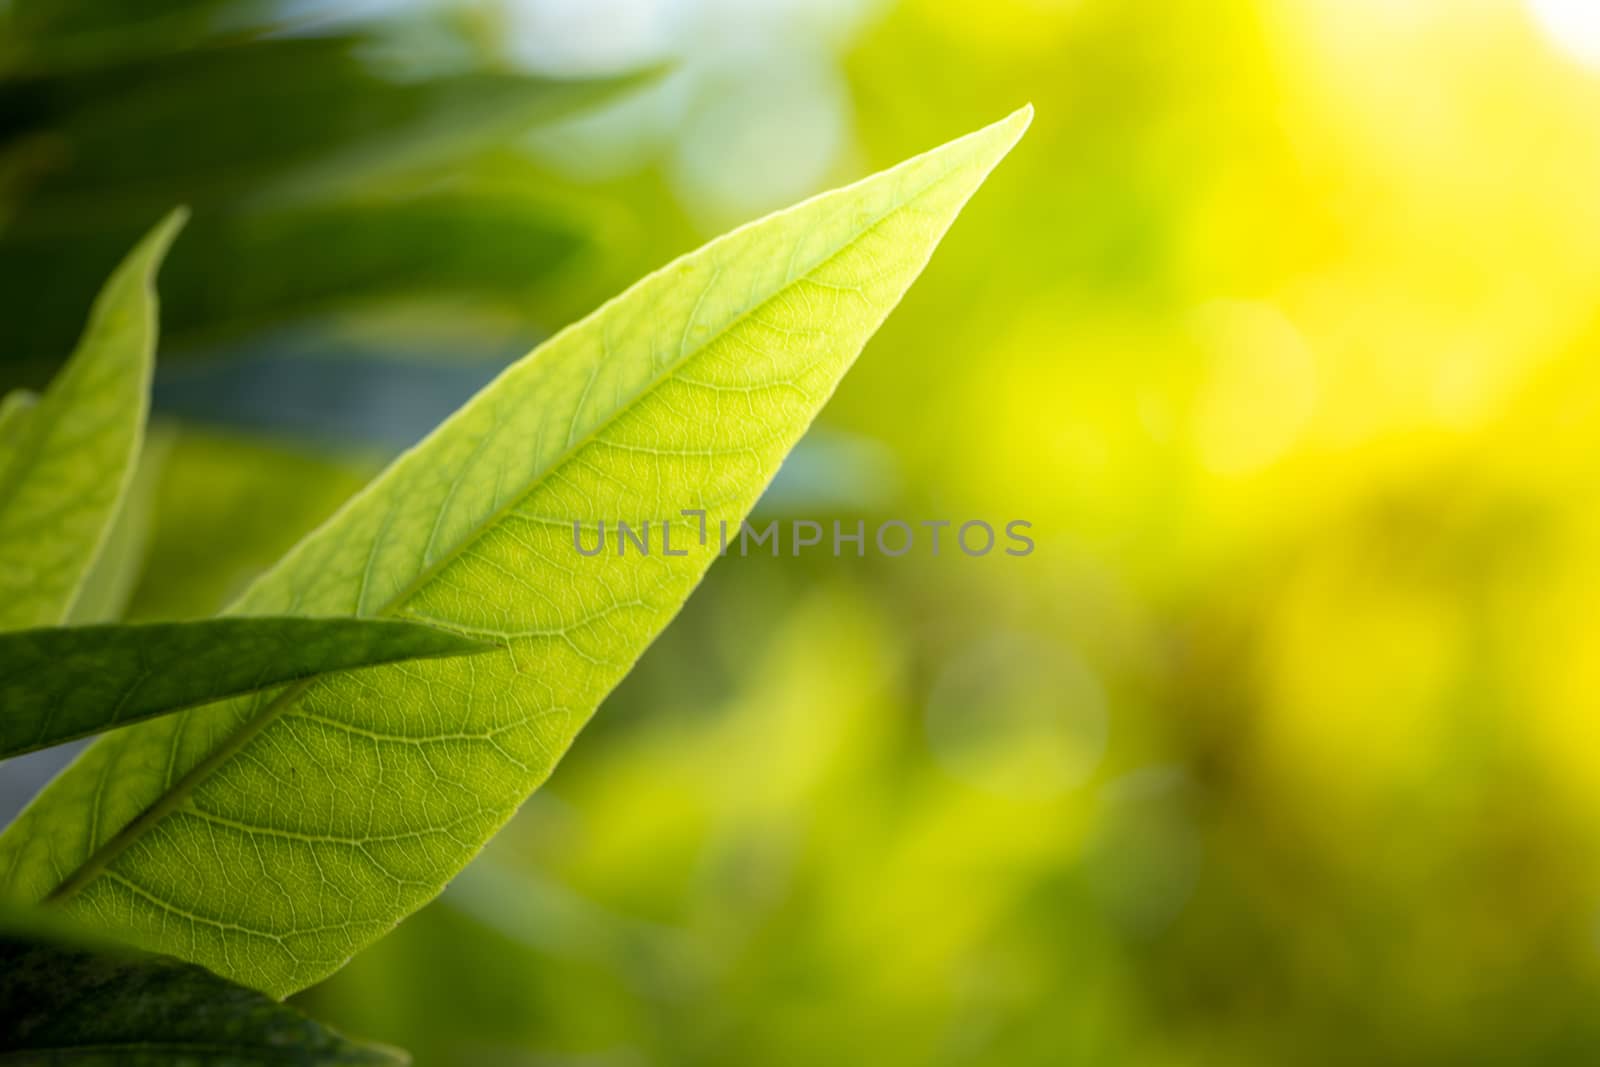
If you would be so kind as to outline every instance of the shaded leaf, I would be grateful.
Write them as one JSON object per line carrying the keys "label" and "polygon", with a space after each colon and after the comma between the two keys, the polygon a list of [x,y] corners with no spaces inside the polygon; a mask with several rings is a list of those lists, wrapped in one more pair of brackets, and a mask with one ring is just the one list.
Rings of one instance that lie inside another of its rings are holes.
{"label": "shaded leaf", "polygon": [[[320,677],[270,696],[233,701],[142,724],[100,740],[44,791],[0,839],[0,889],[13,900],[52,902],[278,995],[319,980],[435,894],[546,777],[595,708],[678,610],[716,554],[716,537],[698,545],[689,508],[736,524],[752,505],[868,339],[921,270],[955,215],[1027,127],[1027,110],[889,171],[735,231],[657,272],[518,363],[397,462],[251,587],[232,610],[254,614],[294,611],[412,618],[505,644],[501,653]],[[583,556],[574,550],[574,523],[671,522],[677,555],[656,554]]]}
{"label": "shaded leaf", "polygon": [[0,633],[0,759],[228,697],[257,691],[328,672],[430,657],[458,656],[485,652],[496,646],[422,625],[382,620],[285,618],[219,618],[197,622],[57,627]]}
{"label": "shaded leaf", "polygon": [[[264,212],[198,218],[161,270],[162,350],[167,355],[177,348],[227,340],[325,314],[434,294],[462,294],[522,302],[590,243],[579,219],[557,217],[556,209],[532,202],[528,197],[463,190]],[[73,322],[69,294],[94,282],[87,273],[115,240],[115,230],[70,237],[26,229],[0,245],[0,289],[8,306],[29,308],[28,314],[0,324],[0,359],[25,362],[42,357]]]}
{"label": "shaded leaf", "polygon": [[403,1052],[381,1046],[354,1042],[297,1011],[260,993],[226,981],[196,965],[116,947],[90,946],[10,924],[0,930],[0,1060],[8,1064],[76,1064],[115,1067],[170,1067],[179,1063],[202,1067],[273,1064],[306,1067],[337,1064],[392,1065],[410,1062]]}
{"label": "shaded leaf", "polygon": [[[361,37],[253,37],[97,69],[0,83],[0,169],[15,156],[17,206],[0,243],[0,307],[27,311],[0,316],[0,359],[27,366],[10,380],[29,384],[37,366],[60,357],[102,269],[152,216],[173,202],[195,209],[193,249],[174,262],[173,320],[183,331],[204,331],[218,314],[269,322],[284,298],[326,303],[351,281],[357,290],[427,288],[433,277],[419,250],[430,251],[471,285],[490,282],[493,268],[536,268],[518,280],[528,285],[573,248],[573,229],[508,197],[426,197],[417,205],[357,203],[378,175],[433,166],[515,137],[530,127],[592,109],[654,76],[650,73],[595,79],[549,79],[513,73],[478,71],[428,77],[393,78],[369,60],[373,42]],[[290,209],[320,205],[305,219]],[[496,216],[502,229],[487,243]]]}
{"label": "shaded leaf", "polygon": [[505,138],[529,127],[583,111],[639,83],[641,75],[588,79],[550,79],[512,73],[474,72],[403,81],[386,75],[361,53],[372,43],[359,37],[267,37],[215,45],[133,64],[0,87],[19,132],[43,131],[62,142],[65,165],[38,189],[30,204],[31,225],[63,232],[88,230],[132,201],[142,208],[180,198],[200,209],[248,194],[281,196],[323,190],[381,171],[421,165]]}
{"label": "shaded leaf", "polygon": [[55,70],[81,69],[148,55],[159,55],[195,45],[271,15],[273,0],[9,0],[3,12],[5,34],[0,35],[0,75],[9,76]]}
{"label": "shaded leaf", "polygon": [[133,473],[145,421],[157,325],[154,274],[185,215],[175,211],[154,229],[113,274],[96,301],[78,349],[35,405],[7,415],[0,470],[0,630],[52,624],[65,619],[91,566],[97,558]]}
{"label": "shaded leaf", "polygon": [[[465,192],[439,193],[375,202],[345,203],[299,211],[252,214],[219,220],[177,251],[163,277],[164,335],[176,344],[274,326],[321,313],[417,295],[456,292],[477,295],[522,296],[549,277],[587,243],[577,225],[556,218],[553,211],[522,199]],[[223,278],[216,275],[219,262],[231,265]]]}

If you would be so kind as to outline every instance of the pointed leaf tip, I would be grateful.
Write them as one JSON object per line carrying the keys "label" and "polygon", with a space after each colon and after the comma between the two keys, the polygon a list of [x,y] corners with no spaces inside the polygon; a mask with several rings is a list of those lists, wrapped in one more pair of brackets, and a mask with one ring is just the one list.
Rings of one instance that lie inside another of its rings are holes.
{"label": "pointed leaf tip", "polygon": [[995,158],[995,164],[1002,160],[1018,142],[1030,127],[1034,116],[1034,109],[1032,103],[1028,103],[980,132],[994,134],[1000,146]]}
{"label": "pointed leaf tip", "polygon": [[[547,777],[584,723],[689,595],[719,550],[705,529],[736,530],[871,336],[914,281],[965,203],[1028,127],[1028,108],[866,179],[741,227],[657,271],[512,366],[254,583],[229,610],[234,615],[310,614],[403,617],[503,644],[502,653],[323,674],[287,690],[233,699],[134,724],[94,743],[0,836],[0,899],[54,904],[92,922],[113,915],[122,935],[282,997],[317,981],[435,895]],[[617,530],[648,516],[658,553],[590,552],[579,543],[581,529]],[[306,888],[295,898],[260,890],[263,863],[280,883]],[[172,915],[227,914],[229,924],[173,924]],[[375,810],[365,800],[377,794],[396,798]]]}
{"label": "pointed leaf tip", "polygon": [[170,210],[147,234],[140,243],[137,254],[148,256],[147,262],[153,267],[158,267],[178,235],[188,223],[192,212],[187,205],[178,205]]}
{"label": "pointed leaf tip", "polygon": [[[25,418],[13,402],[7,410],[7,441],[0,453],[0,615],[0,630],[54,625],[69,617],[87,576],[99,557],[132,478],[144,431],[158,320],[154,278],[162,258],[186,215],[182,210],[169,213],[115,269],[91,305],[87,324],[76,349]],[[49,529],[49,538],[39,538],[38,529]]]}

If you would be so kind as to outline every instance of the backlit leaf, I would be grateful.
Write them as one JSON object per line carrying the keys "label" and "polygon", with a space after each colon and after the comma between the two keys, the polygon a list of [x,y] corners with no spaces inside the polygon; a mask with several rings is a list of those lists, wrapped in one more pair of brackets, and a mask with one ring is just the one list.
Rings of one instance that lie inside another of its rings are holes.
{"label": "backlit leaf", "polygon": [[[50,785],[0,840],[0,891],[23,902],[46,900],[277,995],[310,985],[436,894],[548,775],[590,714],[676,612],[717,553],[716,536],[697,544],[698,521],[679,512],[703,507],[711,524],[742,519],[869,338],[924,266],[946,228],[1029,123],[1027,110],[881,174],[739,229],[657,272],[520,361],[391,467],[249,589],[234,606],[235,613],[387,616],[423,621],[504,644],[500,653],[319,677],[270,696],[242,699],[152,721],[101,739]],[[575,552],[573,524],[621,521],[672,522],[674,552],[642,556]]]}

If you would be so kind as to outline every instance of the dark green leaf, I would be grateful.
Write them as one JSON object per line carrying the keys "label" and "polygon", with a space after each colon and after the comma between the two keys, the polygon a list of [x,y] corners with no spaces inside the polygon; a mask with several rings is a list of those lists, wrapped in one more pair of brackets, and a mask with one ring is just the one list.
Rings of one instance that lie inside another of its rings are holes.
{"label": "dark green leaf", "polygon": [[361,53],[367,42],[357,37],[301,37],[258,40],[194,50],[142,64],[5,87],[0,93],[21,133],[46,134],[62,142],[62,165],[31,202],[32,224],[62,232],[91,230],[135,201],[163,204],[182,199],[199,210],[246,195],[306,192],[383,170],[428,163],[592,107],[639,82],[638,76],[562,81],[512,73],[473,72],[403,81],[388,76]]}
{"label": "dark green leaf", "polygon": [[[218,220],[197,230],[194,241],[184,243],[163,273],[163,331],[169,345],[234,336],[327,312],[367,306],[404,297],[441,293],[518,296],[538,287],[585,245],[580,227],[523,198],[459,193],[434,193],[389,201],[345,203],[323,208],[242,215]],[[227,272],[218,273],[216,264],[228,264]]]}
{"label": "dark green leaf", "polygon": [[185,708],[314,676],[320,673],[416,659],[464,655],[488,651],[496,646],[423,625],[350,619],[264,618],[215,619],[197,622],[49,628],[0,633],[0,759]]}
{"label": "dark green leaf", "polygon": [[228,1067],[232,1065],[395,1065],[410,1062],[401,1051],[353,1041],[259,992],[226,981],[196,965],[119,948],[89,947],[28,930],[0,929],[0,1064],[62,1064],[116,1067]]}
{"label": "dark green leaf", "polygon": [[[349,203],[351,190],[366,192],[374,176],[441,164],[515,137],[530,127],[583,112],[637,85],[645,75],[583,80],[548,79],[507,72],[475,71],[400,79],[368,60],[370,41],[357,37],[269,37],[215,44],[151,60],[0,83],[0,172],[8,159],[21,176],[0,187],[13,215],[0,243],[0,359],[40,364],[60,358],[95,282],[148,219],[176,202],[195,208],[192,284],[174,291],[183,325],[187,314],[267,317],[283,302],[325,302],[330,295],[365,297],[375,288],[427,288],[436,279],[431,264],[418,265],[419,249],[443,260],[442,271],[475,286],[489,275],[503,279],[483,251],[488,247],[507,273],[531,285],[570,250],[572,230],[504,195],[468,205],[445,198],[375,207]],[[288,210],[313,204],[318,212],[302,220]],[[356,245],[344,244],[353,228],[366,233]],[[206,296],[205,285],[220,285],[218,297]]]}

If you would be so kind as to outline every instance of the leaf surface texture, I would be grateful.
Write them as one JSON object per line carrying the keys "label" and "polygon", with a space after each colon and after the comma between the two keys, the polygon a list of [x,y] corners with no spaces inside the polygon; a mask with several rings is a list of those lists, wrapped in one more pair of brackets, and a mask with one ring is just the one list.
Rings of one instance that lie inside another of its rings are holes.
{"label": "leaf surface texture", "polygon": [[[678,610],[716,555],[718,520],[737,526],[873,333],[923,267],[963,205],[1027,127],[1028,109],[880,174],[738,229],[658,271],[519,361],[289,553],[234,604],[235,613],[385,616],[427,622],[504,645],[502,653],[322,676],[274,697],[246,698],[152,721],[101,739],[41,794],[0,840],[0,893],[28,902],[45,899],[272,994],[287,994],[318,980],[435,895],[547,776],[592,712]],[[574,549],[574,524],[672,522],[674,555],[640,554],[583,556]],[[705,509],[713,533],[704,546],[686,509]]]}

